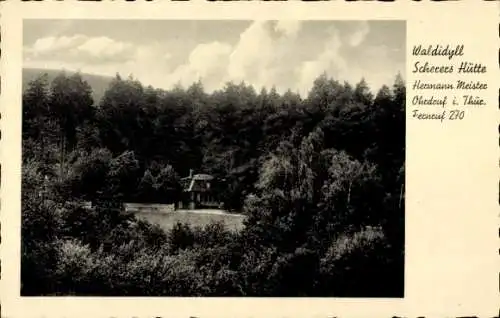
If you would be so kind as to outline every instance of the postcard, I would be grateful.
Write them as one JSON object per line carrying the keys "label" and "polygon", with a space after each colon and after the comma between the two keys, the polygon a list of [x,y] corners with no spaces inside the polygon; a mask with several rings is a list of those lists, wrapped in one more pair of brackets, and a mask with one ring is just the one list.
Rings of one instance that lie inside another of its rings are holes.
{"label": "postcard", "polygon": [[496,1],[323,1],[319,2],[279,1],[54,1],[1,2],[1,14],[1,214],[2,316],[9,317],[449,317],[469,316],[492,317],[498,313],[499,245],[499,196],[500,8]]}

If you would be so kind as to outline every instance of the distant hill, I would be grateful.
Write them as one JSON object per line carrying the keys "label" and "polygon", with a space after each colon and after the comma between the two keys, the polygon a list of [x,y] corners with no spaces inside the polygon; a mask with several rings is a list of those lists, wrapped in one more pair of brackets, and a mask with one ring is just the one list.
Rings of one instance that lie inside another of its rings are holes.
{"label": "distant hill", "polygon": [[[111,81],[112,81],[113,77],[104,76],[82,73],[81,74],[83,79],[88,82],[92,89],[94,102],[95,104],[99,103],[105,92],[108,88]],[[28,83],[43,73],[47,73],[49,79],[49,83],[63,70],[45,69],[23,68],[22,81],[22,87],[23,91],[28,87]],[[67,75],[75,73],[70,71],[65,71]]]}

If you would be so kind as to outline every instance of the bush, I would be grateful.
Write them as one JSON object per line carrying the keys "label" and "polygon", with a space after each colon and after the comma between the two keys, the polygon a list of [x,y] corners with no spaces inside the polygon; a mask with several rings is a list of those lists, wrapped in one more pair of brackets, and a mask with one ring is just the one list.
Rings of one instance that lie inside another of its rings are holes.
{"label": "bush", "polygon": [[56,286],[57,293],[68,294],[87,294],[92,285],[93,281],[91,278],[95,265],[94,258],[88,245],[82,245],[79,241],[71,240],[59,242],[57,258],[58,260],[54,273],[54,279]]}
{"label": "bush", "polygon": [[251,249],[246,251],[243,256],[238,270],[241,276],[241,284],[243,284],[243,292],[245,296],[273,296],[276,285],[276,282],[271,279],[272,278],[270,274],[278,256],[277,248],[263,248],[260,250],[255,250]]}
{"label": "bush", "polygon": [[236,237],[235,233],[227,229],[223,222],[219,221],[220,222],[213,222],[202,227],[196,227],[193,231],[195,243],[199,246],[209,248],[209,247],[222,246],[229,244]]}
{"label": "bush", "polygon": [[72,194],[77,197],[81,197],[92,200],[99,192],[103,190],[106,184],[107,176],[110,170],[110,162],[112,159],[112,155],[108,149],[96,149],[86,156],[79,156],[73,166],[73,172],[71,180],[71,186]]}
{"label": "bush", "polygon": [[21,295],[30,295],[45,294],[53,290],[52,276],[57,258],[57,245],[56,241],[60,234],[62,225],[58,211],[58,206],[54,201],[45,200],[32,188],[41,183],[41,177],[35,170],[25,169],[22,174],[27,177],[23,178],[22,191],[21,258]]}
{"label": "bush", "polygon": [[195,244],[195,235],[193,231],[189,225],[179,222],[177,222],[172,228],[169,232],[169,238],[170,246],[173,252],[191,247]]}
{"label": "bush", "polygon": [[395,277],[390,266],[388,266],[390,259],[388,258],[390,249],[385,238],[384,234],[380,229],[370,227],[350,235],[345,234],[338,237],[332,244],[327,252],[321,260],[320,265],[320,278],[318,287],[322,294],[340,297],[374,297],[382,295],[386,297],[396,296],[391,294],[391,282]]}

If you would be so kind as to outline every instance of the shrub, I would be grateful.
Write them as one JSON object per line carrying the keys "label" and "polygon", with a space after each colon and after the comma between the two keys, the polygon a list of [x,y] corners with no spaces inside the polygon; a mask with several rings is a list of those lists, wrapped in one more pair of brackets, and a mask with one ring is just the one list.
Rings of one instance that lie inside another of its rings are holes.
{"label": "shrub", "polygon": [[36,186],[42,182],[41,175],[34,169],[23,169],[22,201],[21,247],[21,295],[28,295],[45,294],[53,290],[52,276],[57,258],[56,247],[56,241],[60,234],[62,226],[57,204],[49,200],[44,200],[42,196],[39,196],[36,190]]}
{"label": "shrub", "polygon": [[203,247],[207,247],[222,246],[228,244],[232,241],[236,235],[232,231],[228,230],[222,221],[212,222],[208,224],[203,227],[196,227],[193,231],[194,237],[196,244]]}
{"label": "shrub", "polygon": [[323,294],[327,294],[331,296],[368,297],[389,297],[394,296],[389,293],[389,289],[384,289],[390,285],[389,281],[394,278],[395,273],[391,273],[388,266],[390,246],[388,246],[383,232],[377,228],[369,227],[353,234],[343,234],[333,241],[329,249],[320,262],[320,273],[319,288]]}
{"label": "shrub", "polygon": [[181,222],[177,222],[168,233],[169,235],[170,246],[173,252],[191,247],[195,244],[195,235],[193,231],[189,225]]}
{"label": "shrub", "polygon": [[276,282],[272,280],[270,274],[278,256],[278,252],[276,248],[269,247],[260,249],[261,250],[251,249],[246,251],[243,256],[238,270],[241,276],[241,283],[243,286],[243,294],[247,296],[272,296],[274,292]]}
{"label": "shrub", "polygon": [[82,245],[78,240],[68,240],[59,243],[57,258],[58,262],[54,272],[54,279],[56,286],[56,292],[64,294],[75,294],[88,293],[88,289],[92,286],[93,281],[89,279],[95,266],[94,258],[88,245]]}
{"label": "shrub", "polygon": [[78,158],[73,166],[73,173],[71,183],[72,192],[74,196],[82,196],[88,199],[95,197],[98,192],[103,190],[105,186],[107,176],[110,170],[110,162],[112,158],[112,155],[108,149],[96,149],[87,156],[82,156]]}

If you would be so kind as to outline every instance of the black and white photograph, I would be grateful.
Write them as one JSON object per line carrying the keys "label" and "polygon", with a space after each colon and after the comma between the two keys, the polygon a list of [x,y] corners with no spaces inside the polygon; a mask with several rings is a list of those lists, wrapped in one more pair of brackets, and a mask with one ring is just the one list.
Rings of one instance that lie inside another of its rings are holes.
{"label": "black and white photograph", "polygon": [[23,21],[21,219],[21,296],[277,297],[335,297],[404,298],[405,285],[405,240],[406,22],[402,20],[221,20],[27,19]]}

